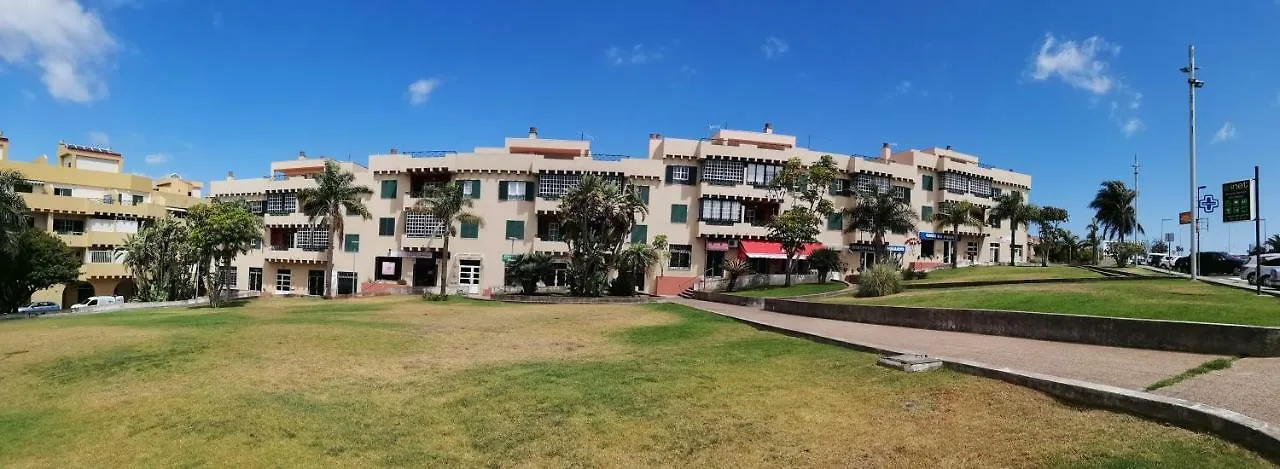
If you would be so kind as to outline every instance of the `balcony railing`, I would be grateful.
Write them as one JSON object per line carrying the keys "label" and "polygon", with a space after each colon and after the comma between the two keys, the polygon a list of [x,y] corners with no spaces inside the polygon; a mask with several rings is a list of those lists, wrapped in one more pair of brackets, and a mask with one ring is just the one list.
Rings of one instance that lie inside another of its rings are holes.
{"label": "balcony railing", "polygon": [[407,155],[413,158],[438,158],[458,154],[458,152],[453,150],[428,150],[424,151],[405,151],[400,153]]}
{"label": "balcony railing", "polygon": [[590,158],[597,161],[621,161],[621,160],[634,158],[633,156],[627,155],[618,154],[614,154],[592,153]]}

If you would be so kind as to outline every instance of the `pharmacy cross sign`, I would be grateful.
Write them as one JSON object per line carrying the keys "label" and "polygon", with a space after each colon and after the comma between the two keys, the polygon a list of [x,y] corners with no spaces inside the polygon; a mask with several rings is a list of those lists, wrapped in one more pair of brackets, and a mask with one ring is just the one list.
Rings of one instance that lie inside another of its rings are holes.
{"label": "pharmacy cross sign", "polygon": [[1216,198],[1214,198],[1212,194],[1205,194],[1201,199],[1198,204],[1201,209],[1206,213],[1213,213],[1214,210],[1219,204]]}

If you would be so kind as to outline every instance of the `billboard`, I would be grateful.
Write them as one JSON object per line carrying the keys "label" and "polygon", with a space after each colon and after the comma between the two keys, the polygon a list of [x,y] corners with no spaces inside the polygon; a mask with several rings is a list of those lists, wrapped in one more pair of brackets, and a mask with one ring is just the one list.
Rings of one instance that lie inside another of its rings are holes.
{"label": "billboard", "polygon": [[1231,222],[1250,221],[1255,218],[1253,205],[1255,188],[1252,180],[1241,180],[1222,184],[1222,214],[1224,223]]}

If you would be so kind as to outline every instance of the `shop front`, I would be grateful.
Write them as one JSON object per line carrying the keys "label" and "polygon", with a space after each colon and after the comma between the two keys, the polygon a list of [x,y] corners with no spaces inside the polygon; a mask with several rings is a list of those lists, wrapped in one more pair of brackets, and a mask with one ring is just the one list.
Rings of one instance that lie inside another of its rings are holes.
{"label": "shop front", "polygon": [[[785,274],[787,256],[780,242],[767,241],[743,240],[739,242],[738,257],[751,263],[754,273],[761,274]],[[808,256],[815,250],[825,246],[821,243],[808,243],[794,256],[793,273],[805,273],[809,271],[807,260]]]}

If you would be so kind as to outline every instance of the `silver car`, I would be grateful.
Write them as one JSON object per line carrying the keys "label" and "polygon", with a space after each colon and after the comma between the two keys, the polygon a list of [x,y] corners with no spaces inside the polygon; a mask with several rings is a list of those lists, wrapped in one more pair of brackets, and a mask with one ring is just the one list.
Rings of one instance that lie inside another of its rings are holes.
{"label": "silver car", "polygon": [[18,313],[28,316],[32,316],[39,315],[51,312],[56,312],[61,310],[60,306],[56,303],[48,301],[38,301],[18,309]]}

